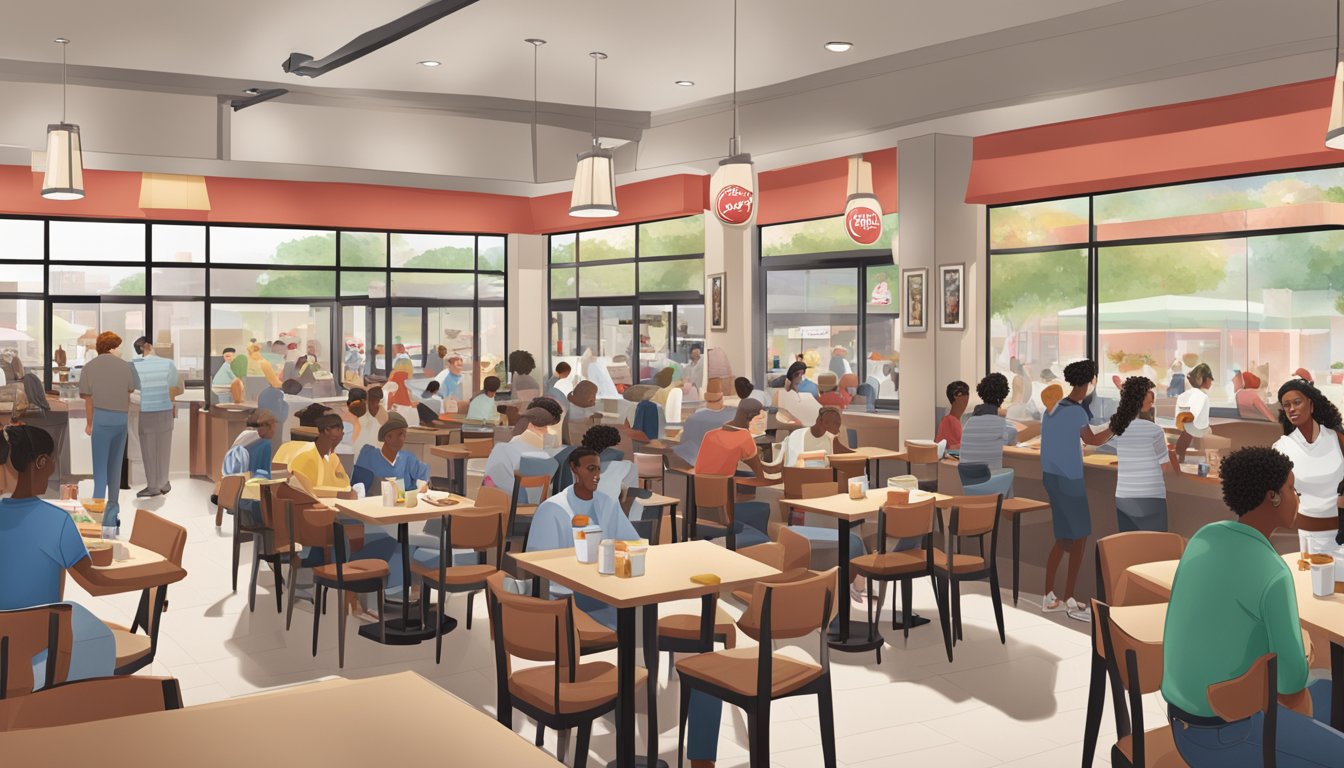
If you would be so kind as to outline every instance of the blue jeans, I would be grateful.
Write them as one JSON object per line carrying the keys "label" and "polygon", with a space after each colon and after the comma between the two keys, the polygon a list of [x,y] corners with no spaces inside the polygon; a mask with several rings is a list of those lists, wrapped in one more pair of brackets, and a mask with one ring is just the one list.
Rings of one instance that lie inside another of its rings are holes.
{"label": "blue jeans", "polygon": [[[1277,716],[1276,741],[1277,765],[1283,768],[1300,768],[1334,766],[1344,766],[1344,734],[1329,727],[1331,685],[1329,680],[1321,680],[1308,687],[1312,699],[1314,716],[1310,718],[1279,705]],[[1189,726],[1172,718],[1172,732],[1176,747],[1184,760],[1193,768],[1238,768],[1262,765],[1262,744],[1263,714],[1256,714],[1250,718],[1218,726]]]}
{"label": "blue jeans", "polygon": [[[105,624],[80,604],[66,601],[72,607],[71,622],[72,641],[70,664],[67,680],[72,681],[113,675],[116,655],[114,634]],[[35,691],[44,684],[47,653],[45,649],[33,657],[32,662]]]}
{"label": "blue jeans", "polygon": [[93,498],[107,499],[102,523],[104,527],[116,527],[119,522],[119,494],[128,427],[128,414],[123,411],[114,411],[95,408],[92,415],[92,444],[94,483]]}

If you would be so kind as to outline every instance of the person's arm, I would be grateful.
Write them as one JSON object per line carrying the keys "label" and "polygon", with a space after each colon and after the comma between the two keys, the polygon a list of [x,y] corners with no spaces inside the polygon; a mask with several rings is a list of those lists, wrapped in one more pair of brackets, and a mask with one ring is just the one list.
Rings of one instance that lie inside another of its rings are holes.
{"label": "person's arm", "polygon": [[1160,468],[1165,464],[1168,470],[1173,474],[1178,475],[1182,475],[1182,470],[1176,463],[1171,461],[1170,451],[1167,444],[1164,431],[1159,428],[1154,435],[1153,447],[1156,460]]}
{"label": "person's arm", "polygon": [[751,436],[749,431],[743,429],[742,433],[748,436],[743,446],[742,460],[751,470],[756,478],[763,478],[765,474],[763,466],[754,440]]}
{"label": "person's arm", "polygon": [[838,433],[832,440],[834,454],[841,454],[852,453],[855,451],[842,440]]}
{"label": "person's arm", "polygon": [[86,435],[91,435],[94,409],[93,404],[93,399],[91,394],[86,394],[81,392],[81,397],[84,403],[86,415],[85,432]]}
{"label": "person's arm", "polygon": [[[561,530],[561,520],[564,516],[559,513],[558,505],[543,503],[536,510],[525,542],[524,551],[529,552],[559,549],[572,545],[573,533]],[[562,533],[569,533],[569,541],[564,540]]]}
{"label": "person's arm", "polygon": [[[1113,434],[1108,425],[1105,429],[1100,432],[1093,432],[1091,424],[1084,422],[1080,428],[1079,434],[1085,444],[1093,446],[1099,446],[1104,444],[1112,438]],[[1084,420],[1087,414],[1083,413]]]}
{"label": "person's arm", "polygon": [[[1303,693],[1308,681],[1309,666],[1302,638],[1295,592],[1291,574],[1282,571],[1272,579],[1262,594],[1260,602],[1260,614],[1265,626],[1269,650],[1277,655],[1277,688],[1281,701],[1287,705],[1294,695]],[[1305,706],[1310,710],[1310,698],[1306,697]],[[1301,705],[1300,698],[1292,703]]]}
{"label": "person's arm", "polygon": [[180,373],[173,362],[169,360],[170,370],[169,400],[171,401],[184,392],[180,379]]}

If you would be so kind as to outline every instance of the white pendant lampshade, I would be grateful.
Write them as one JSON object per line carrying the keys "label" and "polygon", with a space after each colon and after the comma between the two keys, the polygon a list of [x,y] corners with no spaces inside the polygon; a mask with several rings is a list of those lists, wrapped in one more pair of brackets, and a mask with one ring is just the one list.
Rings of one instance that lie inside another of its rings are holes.
{"label": "white pendant lampshade", "polygon": [[1339,150],[1344,149],[1344,62],[1338,62],[1333,85],[1330,114],[1325,144],[1327,148]]}
{"label": "white pendant lampshade", "polygon": [[846,231],[851,240],[860,245],[872,245],[882,236],[882,205],[873,192],[871,165],[860,156],[849,157],[847,193],[844,217]]}
{"label": "white pendant lampshade", "polygon": [[611,217],[618,215],[615,196],[614,167],[612,151],[603,149],[595,140],[592,149],[577,156],[577,165],[569,212],[570,216],[588,218]]}
{"label": "white pendant lampshade", "polygon": [[50,124],[47,131],[46,164],[41,193],[44,198],[56,200],[73,200],[84,198],[83,170],[79,126],[67,123]]}
{"label": "white pendant lampshade", "polygon": [[721,162],[711,177],[710,202],[716,218],[725,225],[736,227],[749,226],[755,219],[755,199],[756,175],[750,154],[745,153],[733,153]]}

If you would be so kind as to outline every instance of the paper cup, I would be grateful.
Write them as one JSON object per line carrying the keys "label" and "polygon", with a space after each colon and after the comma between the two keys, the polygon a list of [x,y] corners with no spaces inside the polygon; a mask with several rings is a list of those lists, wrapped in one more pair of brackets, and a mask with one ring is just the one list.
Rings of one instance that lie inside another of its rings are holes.
{"label": "paper cup", "polygon": [[1312,554],[1307,557],[1310,564],[1311,579],[1313,595],[1319,598],[1329,597],[1334,594],[1335,578],[1335,559],[1329,554]]}

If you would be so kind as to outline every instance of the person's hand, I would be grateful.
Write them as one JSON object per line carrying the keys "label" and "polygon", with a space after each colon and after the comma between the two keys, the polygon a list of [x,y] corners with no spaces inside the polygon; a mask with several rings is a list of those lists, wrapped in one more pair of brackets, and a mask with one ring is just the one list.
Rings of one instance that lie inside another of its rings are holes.
{"label": "person's hand", "polygon": [[1314,667],[1315,657],[1315,649],[1310,636],[1305,629],[1301,631],[1303,645],[1308,667],[1309,668]]}
{"label": "person's hand", "polygon": [[85,429],[85,434],[91,437],[92,433],[92,419],[90,418],[86,420]]}
{"label": "person's hand", "polygon": [[1293,694],[1278,694],[1278,702],[1282,705],[1292,710],[1309,718],[1313,716],[1313,709],[1312,700],[1309,691],[1305,688]]}

